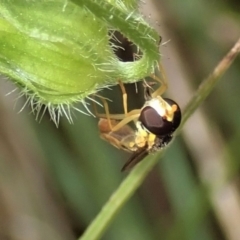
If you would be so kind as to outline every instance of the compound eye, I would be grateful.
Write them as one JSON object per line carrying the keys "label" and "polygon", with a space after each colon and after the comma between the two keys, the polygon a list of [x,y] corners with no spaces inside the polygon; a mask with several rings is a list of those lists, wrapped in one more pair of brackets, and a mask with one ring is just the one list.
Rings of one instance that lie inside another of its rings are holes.
{"label": "compound eye", "polygon": [[177,106],[177,110],[174,113],[173,120],[171,121],[167,121],[165,117],[160,116],[156,110],[152,107],[151,106],[147,106],[143,108],[140,115],[139,120],[146,129],[150,132],[158,136],[163,136],[168,135],[172,133],[177,129],[180,124],[181,120],[181,112],[179,107],[177,103],[170,99],[164,98],[165,101],[171,106],[175,104]]}

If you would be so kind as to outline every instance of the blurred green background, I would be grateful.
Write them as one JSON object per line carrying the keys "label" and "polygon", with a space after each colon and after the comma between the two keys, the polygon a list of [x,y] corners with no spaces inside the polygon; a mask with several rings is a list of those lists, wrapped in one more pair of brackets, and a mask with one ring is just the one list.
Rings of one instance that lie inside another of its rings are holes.
{"label": "blurred green background", "polygon": [[[15,87],[3,77],[1,81],[0,109],[1,113],[0,136],[0,240],[6,240],[54,240],[68,240],[77,239],[83,232],[127,174],[119,171],[129,155],[98,138],[97,119],[75,112],[74,125],[70,125],[66,119],[62,119],[58,128],[49,120],[47,113],[39,124],[28,106],[18,114],[26,99],[21,98],[17,101],[18,95],[17,91],[7,96]],[[240,99],[240,59],[238,58],[207,100],[185,125],[182,132],[171,145],[164,157],[150,174],[135,195],[124,207],[107,230],[102,239],[111,240],[165,240],[240,239],[240,191],[239,187],[240,149],[240,115],[239,111]],[[166,95],[176,100],[183,109],[201,82],[213,69],[240,36],[240,9],[238,1],[222,1],[193,0],[185,1],[147,0],[140,6],[147,21],[156,28],[166,44],[161,46],[163,63],[169,80],[169,89]],[[112,112],[121,112],[121,93],[117,86],[111,90],[107,90],[100,94],[112,98]],[[136,94],[134,85],[127,87],[130,108],[140,107],[144,100],[141,90]]]}

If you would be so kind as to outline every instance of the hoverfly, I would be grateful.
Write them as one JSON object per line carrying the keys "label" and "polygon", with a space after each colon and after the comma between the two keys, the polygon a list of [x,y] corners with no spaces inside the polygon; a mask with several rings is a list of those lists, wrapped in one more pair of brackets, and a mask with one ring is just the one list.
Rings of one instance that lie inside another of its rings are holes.
{"label": "hoverfly", "polygon": [[[127,95],[123,83],[119,81],[123,96],[123,102],[124,114],[110,114],[107,101],[99,96],[102,100],[105,108],[105,114],[96,114],[99,118],[98,127],[100,133],[100,137],[116,147],[132,153],[132,154],[128,161],[123,166],[122,171],[130,169],[149,154],[157,152],[169,144],[172,138],[175,130],[179,127],[181,120],[181,111],[179,105],[174,101],[170,99],[161,97],[167,88],[167,84],[163,69],[160,64],[163,80],[153,74],[151,77],[162,85],[158,89],[151,93],[151,88],[147,85],[145,88],[145,103],[141,109],[136,109],[129,112],[127,110]],[[135,129],[129,125],[130,121],[134,123]]]}

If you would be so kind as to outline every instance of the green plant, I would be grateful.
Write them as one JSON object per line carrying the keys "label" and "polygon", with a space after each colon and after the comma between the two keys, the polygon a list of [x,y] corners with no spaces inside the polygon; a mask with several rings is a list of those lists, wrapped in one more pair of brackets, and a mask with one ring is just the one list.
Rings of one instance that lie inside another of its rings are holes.
{"label": "green plant", "polygon": [[[154,29],[149,26],[135,9],[137,1],[99,1],[95,0],[87,1],[76,0],[72,1],[59,0],[51,1],[25,1],[9,0],[0,2],[0,42],[1,46],[0,67],[0,72],[10,78],[22,89],[22,93],[28,96],[28,101],[38,116],[43,104],[49,111],[54,122],[58,123],[60,115],[65,115],[71,123],[71,109],[80,110],[73,105],[77,102],[82,102],[88,111],[85,101],[92,94],[108,86],[117,84],[119,79],[124,82],[136,82],[152,73],[157,65],[159,58],[158,44],[160,38]],[[115,44],[110,43],[111,33],[117,29],[126,37],[138,46],[143,53],[142,59],[134,62],[120,62],[114,53]]]}

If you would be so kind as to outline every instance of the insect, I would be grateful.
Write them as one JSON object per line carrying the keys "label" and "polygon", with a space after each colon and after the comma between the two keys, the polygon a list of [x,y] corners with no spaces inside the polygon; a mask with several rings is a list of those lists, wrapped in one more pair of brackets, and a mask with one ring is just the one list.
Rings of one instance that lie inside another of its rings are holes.
{"label": "insect", "polygon": [[[122,171],[129,170],[149,154],[155,153],[168,145],[172,138],[175,130],[179,127],[181,120],[181,111],[179,105],[174,101],[168,98],[162,98],[161,96],[167,88],[167,83],[163,69],[160,64],[162,79],[154,75],[151,76],[155,81],[161,84],[159,88],[152,93],[149,85],[145,86],[145,102],[141,109],[135,109],[129,112],[127,109],[127,94],[124,86],[122,82],[118,82],[122,90],[124,114],[110,114],[107,100],[99,96],[104,104],[105,114],[97,114],[99,118],[98,127],[100,133],[100,137],[116,147],[132,153],[132,154],[128,161],[123,166]],[[135,127],[131,127],[128,123],[133,122]]]}

